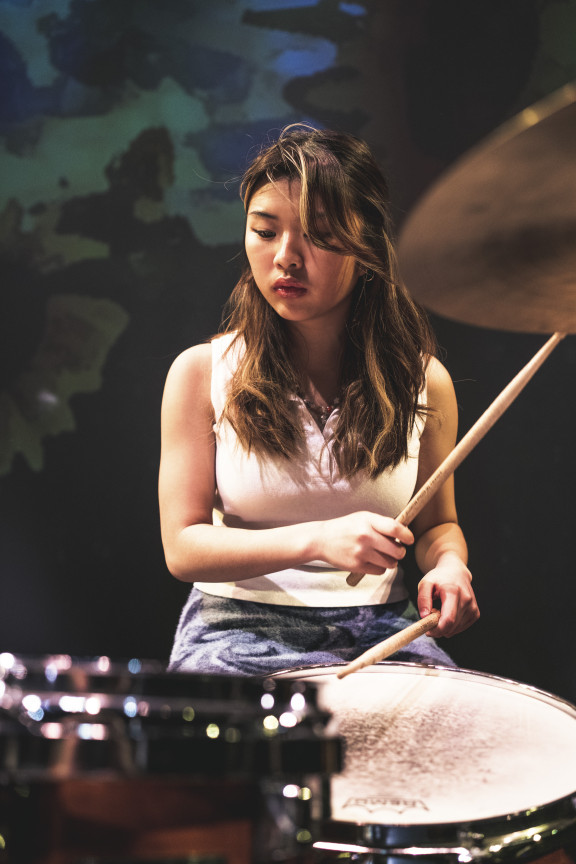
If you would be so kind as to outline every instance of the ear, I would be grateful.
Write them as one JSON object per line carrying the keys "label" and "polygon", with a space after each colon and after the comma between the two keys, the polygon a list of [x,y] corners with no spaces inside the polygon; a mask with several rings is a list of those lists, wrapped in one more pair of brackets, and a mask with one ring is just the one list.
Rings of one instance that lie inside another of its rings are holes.
{"label": "ear", "polygon": [[364,283],[368,282],[373,280],[374,276],[374,271],[357,261],[356,264],[356,269],[358,278],[362,278]]}

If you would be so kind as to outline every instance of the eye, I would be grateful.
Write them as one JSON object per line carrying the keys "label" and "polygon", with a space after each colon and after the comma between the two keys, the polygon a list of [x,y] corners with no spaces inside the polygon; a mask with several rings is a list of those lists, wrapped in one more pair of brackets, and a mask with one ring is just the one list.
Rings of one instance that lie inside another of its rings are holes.
{"label": "eye", "polygon": [[265,229],[257,229],[253,228],[252,231],[256,234],[263,239],[270,239],[275,236],[275,232]]}

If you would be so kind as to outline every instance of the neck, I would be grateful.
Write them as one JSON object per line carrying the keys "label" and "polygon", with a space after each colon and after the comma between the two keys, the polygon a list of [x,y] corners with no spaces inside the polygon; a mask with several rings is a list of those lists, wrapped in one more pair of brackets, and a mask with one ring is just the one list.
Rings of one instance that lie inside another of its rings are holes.
{"label": "neck", "polygon": [[323,366],[332,365],[341,358],[347,337],[345,331],[335,333],[327,328],[321,326],[315,327],[304,327],[299,323],[289,322],[290,340],[294,359],[303,370],[307,370],[316,366]]}
{"label": "neck", "polygon": [[295,327],[292,322],[290,328],[293,358],[300,373],[303,394],[326,404],[331,404],[339,393],[342,358],[346,340],[345,333],[335,334],[319,327],[313,335],[309,332],[303,333],[301,326]]}

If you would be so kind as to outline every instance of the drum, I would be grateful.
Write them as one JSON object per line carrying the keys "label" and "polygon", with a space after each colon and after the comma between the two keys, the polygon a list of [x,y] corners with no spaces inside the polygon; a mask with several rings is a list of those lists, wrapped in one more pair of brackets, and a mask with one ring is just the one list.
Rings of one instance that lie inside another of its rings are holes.
{"label": "drum", "polygon": [[0,654],[0,861],[15,864],[114,864],[149,861],[225,864],[303,860],[311,846],[312,809],[319,806],[325,776],[341,768],[340,739],[325,734],[329,715],[317,705],[317,688],[294,681],[166,673],[158,663],[136,660],[115,663],[104,657],[78,661],[66,656],[28,658]]}
{"label": "drum", "polygon": [[314,667],[280,673],[281,678],[317,684],[320,706],[334,714],[327,732],[343,736],[345,743],[343,770],[331,778],[330,809],[315,827],[315,848],[329,861],[331,852],[358,861],[422,860],[458,862],[535,860],[563,849],[556,861],[573,861],[567,846],[576,837],[576,707],[529,686],[477,672],[405,663],[382,663],[337,680],[338,666]]}

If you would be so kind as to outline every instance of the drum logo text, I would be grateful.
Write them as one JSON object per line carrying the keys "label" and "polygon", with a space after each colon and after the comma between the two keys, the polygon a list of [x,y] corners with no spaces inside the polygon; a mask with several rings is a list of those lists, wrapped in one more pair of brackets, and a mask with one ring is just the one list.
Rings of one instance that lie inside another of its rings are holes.
{"label": "drum logo text", "polygon": [[429,809],[423,801],[418,799],[406,799],[394,797],[374,796],[349,798],[344,805],[344,808],[349,807],[356,807],[364,809],[370,812],[374,812],[380,809],[386,809],[401,814],[409,810],[427,810]]}

